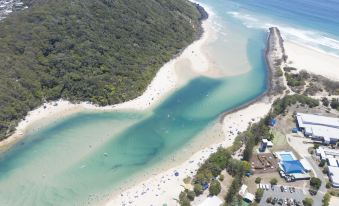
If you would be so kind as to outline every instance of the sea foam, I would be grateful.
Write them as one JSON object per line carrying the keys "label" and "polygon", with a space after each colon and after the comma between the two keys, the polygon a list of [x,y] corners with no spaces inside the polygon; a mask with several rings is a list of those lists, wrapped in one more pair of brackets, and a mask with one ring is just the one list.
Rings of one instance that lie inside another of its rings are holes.
{"label": "sea foam", "polygon": [[297,28],[285,24],[281,22],[277,22],[263,18],[258,17],[254,17],[254,15],[249,14],[245,12],[240,12],[232,11],[227,14],[241,21],[242,24],[248,28],[255,28],[268,30],[267,29],[274,26],[279,28],[284,39],[300,44],[302,46],[324,53],[334,56],[339,57],[339,40],[333,37],[326,33],[314,30]]}

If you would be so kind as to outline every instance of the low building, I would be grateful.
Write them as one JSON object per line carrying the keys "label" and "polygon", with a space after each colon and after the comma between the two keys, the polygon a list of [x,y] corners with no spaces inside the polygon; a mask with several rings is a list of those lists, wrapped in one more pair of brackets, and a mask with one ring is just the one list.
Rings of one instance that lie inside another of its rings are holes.
{"label": "low building", "polygon": [[297,124],[301,131],[303,131],[305,136],[311,138],[315,140],[319,140],[326,144],[335,144],[339,139],[339,118],[328,117],[324,116],[316,115],[311,114],[297,113]]}
{"label": "low building", "polygon": [[211,196],[213,197],[208,197],[200,204],[198,205],[201,206],[219,206],[223,204],[223,202],[220,198],[216,196]]}
{"label": "low building", "polygon": [[265,152],[267,148],[272,147],[273,147],[273,143],[270,141],[266,139],[262,139],[259,149],[259,152]]}
{"label": "low building", "polygon": [[328,156],[327,161],[328,166],[337,167],[338,167],[337,160],[333,157],[329,157]]}
{"label": "low building", "polygon": [[255,198],[255,196],[247,191],[247,185],[243,184],[240,189],[238,194],[247,202],[253,202]]}
{"label": "low building", "polygon": [[299,160],[293,160],[291,161],[282,161],[281,163],[281,167],[285,173],[286,174],[300,173],[302,174],[306,173],[306,172],[304,168],[300,162]]}
{"label": "low building", "polygon": [[339,158],[339,150],[336,150],[323,147],[318,147],[320,148],[316,149],[316,155],[318,155],[319,156],[321,160],[327,160],[329,158],[337,158],[335,159]]}
{"label": "low building", "polygon": [[301,163],[303,167],[306,172],[310,172],[312,169],[313,171],[313,169],[309,162],[305,159],[300,159],[300,163]]}
{"label": "low building", "polygon": [[332,186],[338,188],[339,186],[339,167],[336,167],[328,166],[328,175],[331,182]]}
{"label": "low building", "polygon": [[277,157],[280,161],[279,166],[281,170],[280,172],[280,176],[284,178],[288,182],[299,180],[305,180],[310,179],[310,175],[307,173],[309,172],[313,169],[309,162],[305,159],[298,160],[293,153],[294,152],[288,151],[281,151],[275,153]]}

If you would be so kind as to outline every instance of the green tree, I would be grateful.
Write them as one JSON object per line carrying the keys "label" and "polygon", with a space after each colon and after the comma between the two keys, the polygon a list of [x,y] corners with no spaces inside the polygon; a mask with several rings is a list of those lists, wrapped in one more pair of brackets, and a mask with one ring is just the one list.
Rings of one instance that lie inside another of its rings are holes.
{"label": "green tree", "polygon": [[255,180],[255,182],[256,184],[260,184],[262,179],[261,177],[257,177]]}
{"label": "green tree", "polygon": [[303,205],[306,206],[312,206],[314,201],[313,200],[312,198],[308,197],[306,197],[303,201]]}
{"label": "green tree", "polygon": [[326,163],[326,160],[322,159],[319,164],[319,167],[323,167]]}
{"label": "green tree", "polygon": [[196,195],[197,196],[201,195],[203,192],[203,188],[201,184],[195,184],[194,187],[194,191]]}
{"label": "green tree", "polygon": [[195,192],[191,190],[189,190],[185,193],[187,193],[187,196],[190,201],[193,201],[195,198]]}
{"label": "green tree", "polygon": [[221,186],[219,181],[217,180],[213,180],[210,185],[209,188],[209,193],[211,196],[215,196],[219,194],[221,190]]}
{"label": "green tree", "polygon": [[182,191],[179,196],[179,202],[180,206],[189,206],[191,205],[190,202],[189,198],[188,198],[186,193]]}
{"label": "green tree", "polygon": [[319,189],[322,183],[320,179],[315,177],[312,177],[310,180],[310,185],[317,190]]}
{"label": "green tree", "polygon": [[264,190],[260,188],[258,188],[255,193],[255,200],[259,203],[261,200],[263,196],[264,192]]}
{"label": "green tree", "polygon": [[325,96],[323,99],[322,97],[322,101],[321,99],[323,105],[327,107],[328,107],[330,102],[329,101]]}
{"label": "green tree", "polygon": [[331,183],[329,182],[326,183],[326,188],[329,189],[332,187]]}
{"label": "green tree", "polygon": [[21,12],[15,12],[0,22],[0,40],[0,83],[0,140],[11,134],[20,120],[26,116],[29,111],[41,105],[46,101],[51,101],[63,98],[73,102],[88,101],[100,105],[116,104],[135,98],[142,94],[155,75],[159,68],[197,38],[200,30],[200,21],[205,15],[202,8],[185,0],[140,1],[136,0],[127,1],[89,0],[24,0],[30,7]]}
{"label": "green tree", "polygon": [[322,206],[329,206],[331,195],[328,193],[326,193],[323,198],[322,202]]}
{"label": "green tree", "polygon": [[251,170],[251,164],[247,161],[242,161],[243,167],[245,171],[246,172],[250,172]]}
{"label": "green tree", "polygon": [[273,185],[277,185],[278,181],[276,178],[273,178],[270,180],[270,184]]}
{"label": "green tree", "polygon": [[324,166],[322,172],[325,174],[329,173],[328,172],[328,166]]}

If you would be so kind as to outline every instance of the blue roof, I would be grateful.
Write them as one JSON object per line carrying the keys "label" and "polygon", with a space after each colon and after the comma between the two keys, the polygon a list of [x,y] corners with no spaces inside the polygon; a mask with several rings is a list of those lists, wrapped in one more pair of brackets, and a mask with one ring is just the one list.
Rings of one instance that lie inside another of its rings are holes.
{"label": "blue roof", "polygon": [[295,160],[291,161],[284,161],[282,162],[282,166],[284,170],[284,172],[288,174],[293,173],[304,173],[304,169],[302,165],[299,160]]}

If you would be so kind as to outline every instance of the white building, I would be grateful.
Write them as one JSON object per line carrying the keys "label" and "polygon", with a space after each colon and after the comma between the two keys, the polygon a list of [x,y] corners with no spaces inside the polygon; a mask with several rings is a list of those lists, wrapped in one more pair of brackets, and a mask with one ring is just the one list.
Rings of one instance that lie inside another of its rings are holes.
{"label": "white building", "polygon": [[335,144],[339,139],[339,118],[328,117],[324,116],[316,115],[311,114],[297,113],[297,121],[299,128],[301,128],[304,132],[305,136],[309,137],[313,139],[320,140],[327,144]]}
{"label": "white building", "polygon": [[247,185],[243,184],[240,189],[238,194],[246,200],[250,202],[253,202],[255,198],[255,196],[247,191]]}
{"label": "white building", "polygon": [[323,160],[327,160],[329,158],[334,158],[338,159],[339,157],[339,150],[329,149],[330,148],[318,147],[320,148],[316,149],[316,155],[321,156],[319,157]]}
{"label": "white building", "polygon": [[213,197],[208,197],[198,206],[219,206],[223,204],[223,201],[219,198],[216,196],[211,196]]}
{"label": "white building", "polygon": [[300,159],[300,163],[301,163],[306,172],[310,172],[312,169],[313,171],[313,169],[309,162],[305,159]]}
{"label": "white building", "polygon": [[329,166],[328,169],[328,175],[333,187],[339,187],[339,167],[335,167]]}
{"label": "white building", "polygon": [[333,157],[328,157],[327,160],[328,166],[337,167],[338,167],[337,160]]}

